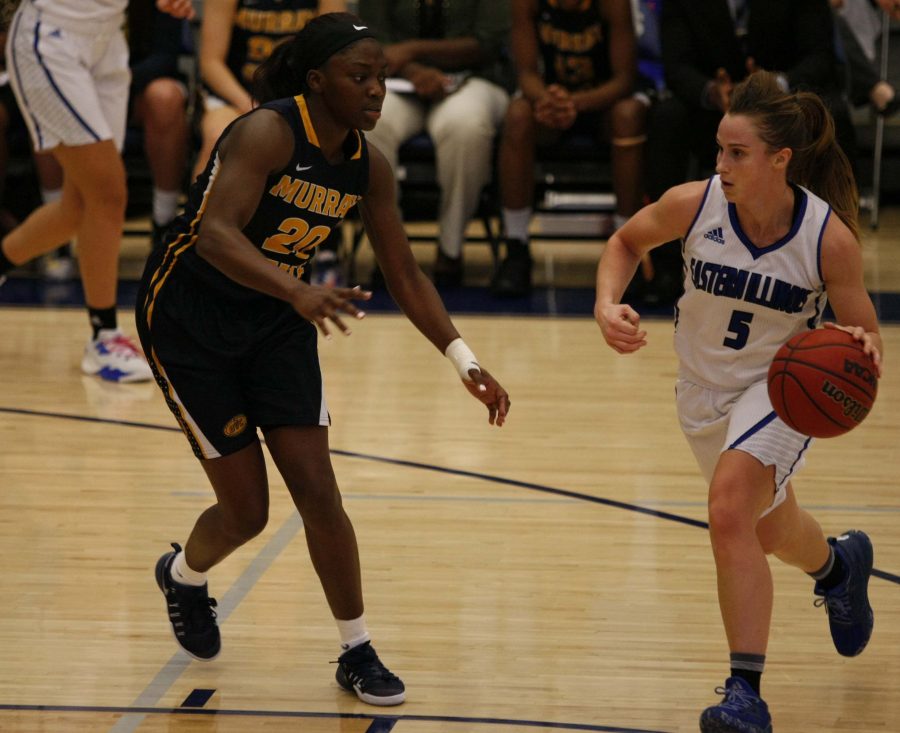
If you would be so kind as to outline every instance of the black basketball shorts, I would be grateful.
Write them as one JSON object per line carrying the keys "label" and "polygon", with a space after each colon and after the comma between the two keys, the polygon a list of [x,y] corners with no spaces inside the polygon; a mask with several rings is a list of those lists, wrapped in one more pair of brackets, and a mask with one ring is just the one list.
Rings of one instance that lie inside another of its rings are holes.
{"label": "black basketball shorts", "polygon": [[231,454],[258,440],[256,429],[289,425],[330,426],[317,351],[317,333],[315,327],[282,302],[266,298],[244,303],[231,302],[199,284],[171,276],[151,303],[140,293],[136,320],[141,342],[160,389],[198,459],[209,459]]}

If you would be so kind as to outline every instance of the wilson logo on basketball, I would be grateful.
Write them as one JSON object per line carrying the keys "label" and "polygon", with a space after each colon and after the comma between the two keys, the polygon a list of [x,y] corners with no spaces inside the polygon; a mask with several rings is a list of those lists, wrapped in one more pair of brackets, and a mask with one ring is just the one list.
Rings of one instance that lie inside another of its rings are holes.
{"label": "wilson logo on basketball", "polygon": [[825,380],[822,387],[822,392],[836,403],[842,406],[843,410],[843,415],[858,423],[864,419],[870,410],[855,399],[837,387],[827,380]]}
{"label": "wilson logo on basketball", "polygon": [[844,364],[844,372],[858,377],[873,388],[877,387],[877,378],[870,368],[850,359],[845,359]]}
{"label": "wilson logo on basketball", "polygon": [[234,437],[242,433],[247,428],[248,421],[245,415],[239,414],[230,419],[225,425],[223,429],[223,432],[226,437]]}

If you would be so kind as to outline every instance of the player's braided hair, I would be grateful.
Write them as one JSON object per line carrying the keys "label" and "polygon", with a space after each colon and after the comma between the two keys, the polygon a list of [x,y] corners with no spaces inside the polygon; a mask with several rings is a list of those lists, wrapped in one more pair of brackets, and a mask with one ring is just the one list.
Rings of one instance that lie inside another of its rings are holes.
{"label": "player's braided hair", "polygon": [[787,172],[788,180],[804,186],[829,203],[844,223],[858,238],[858,193],[850,162],[836,140],[833,118],[818,95],[808,92],[785,93],[778,84],[774,74],[763,70],[751,75],[735,87],[728,112],[734,115],[747,115],[755,120],[759,136],[773,151],[789,147],[793,153]]}

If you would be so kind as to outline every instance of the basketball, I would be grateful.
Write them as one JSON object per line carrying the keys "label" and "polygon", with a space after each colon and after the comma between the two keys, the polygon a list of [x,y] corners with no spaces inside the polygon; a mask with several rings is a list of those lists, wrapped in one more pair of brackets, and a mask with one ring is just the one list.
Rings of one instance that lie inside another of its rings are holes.
{"label": "basketball", "polygon": [[777,351],[768,373],[768,392],[775,412],[785,423],[798,432],[814,437],[832,437],[843,434],[860,424],[870,412],[877,393],[877,378],[874,362],[863,350],[862,344],[842,330],[817,329],[795,335]]}

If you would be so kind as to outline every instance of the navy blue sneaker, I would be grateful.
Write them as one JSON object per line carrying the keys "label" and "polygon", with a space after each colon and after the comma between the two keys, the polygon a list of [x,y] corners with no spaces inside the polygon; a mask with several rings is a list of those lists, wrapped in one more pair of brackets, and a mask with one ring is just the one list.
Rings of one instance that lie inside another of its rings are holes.
{"label": "navy blue sneaker", "polygon": [[405,701],[405,687],[402,681],[382,664],[370,642],[368,641],[343,653],[337,662],[336,680],[342,688],[357,695],[362,701],[372,705],[386,706],[397,705]]}
{"label": "navy blue sneaker", "polygon": [[873,565],[873,549],[871,541],[863,531],[849,530],[838,538],[828,538],[828,542],[840,558],[847,572],[847,577],[836,587],[826,591],[817,582],[813,592],[822,599],[816,599],[815,606],[825,605],[834,646],[841,655],[851,657],[860,654],[866,646],[872,634],[874,623],[874,615],[868,599],[867,588]]}
{"label": "navy blue sneaker", "polygon": [[181,547],[176,543],[171,543],[174,550],[163,555],[157,562],[155,573],[157,583],[166,598],[168,616],[176,641],[189,656],[200,661],[209,661],[218,656],[221,648],[220,634],[216,619],[216,599],[208,597],[207,586],[192,586],[180,584],[172,580],[171,567],[177,553],[181,551]]}
{"label": "navy blue sneaker", "polygon": [[731,677],[726,680],[724,688],[716,688],[716,693],[725,695],[722,702],[704,710],[700,717],[700,730],[704,733],[772,733],[771,717],[766,704],[753,689],[747,681],[738,677]]}

